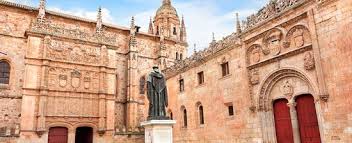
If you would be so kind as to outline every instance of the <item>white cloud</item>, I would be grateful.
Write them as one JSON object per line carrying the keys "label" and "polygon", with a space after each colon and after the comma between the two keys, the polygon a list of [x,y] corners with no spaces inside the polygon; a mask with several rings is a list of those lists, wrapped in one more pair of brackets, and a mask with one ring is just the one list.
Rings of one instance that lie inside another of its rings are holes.
{"label": "white cloud", "polygon": [[[212,33],[214,32],[217,40],[219,40],[235,31],[235,14],[236,12],[240,13],[240,18],[246,17],[256,12],[256,9],[244,9],[234,10],[230,12],[223,14],[217,14],[219,10],[214,7],[214,2],[203,0],[205,1],[194,0],[189,1],[181,3],[175,3],[174,5],[176,8],[180,17],[184,14],[187,29],[187,33],[189,45],[189,54],[193,53],[193,45],[196,44],[197,46],[197,51],[208,47],[210,42],[212,41]],[[147,31],[149,23],[149,17],[155,15],[156,9],[152,9],[137,14],[135,15],[136,19],[136,23],[141,26],[143,31]],[[131,18],[127,18],[123,21],[127,22]]]}
{"label": "white cloud", "polygon": [[[97,18],[97,11],[99,10],[94,11],[90,11],[83,9],[78,8],[74,9],[71,9],[67,10],[55,7],[49,7],[48,10],[51,10],[57,12],[63,13],[80,17],[86,18],[92,20],[96,20]],[[116,22],[111,14],[111,11],[105,8],[102,8],[102,14],[103,22],[106,23],[116,23]]]}

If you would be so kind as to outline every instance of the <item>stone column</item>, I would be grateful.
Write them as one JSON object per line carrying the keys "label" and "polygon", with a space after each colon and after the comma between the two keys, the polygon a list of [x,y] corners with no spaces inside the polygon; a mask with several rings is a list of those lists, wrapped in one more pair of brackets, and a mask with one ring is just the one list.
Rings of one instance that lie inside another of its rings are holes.
{"label": "stone column", "polygon": [[299,125],[298,122],[296,108],[296,104],[294,100],[292,98],[291,100],[287,105],[289,106],[290,110],[291,121],[293,132],[294,143],[299,143],[301,142],[300,139]]}

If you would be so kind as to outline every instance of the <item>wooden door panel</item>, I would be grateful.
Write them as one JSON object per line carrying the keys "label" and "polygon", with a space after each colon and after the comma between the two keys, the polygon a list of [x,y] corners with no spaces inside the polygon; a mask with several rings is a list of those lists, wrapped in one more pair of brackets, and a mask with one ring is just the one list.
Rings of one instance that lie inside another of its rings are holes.
{"label": "wooden door panel", "polygon": [[274,102],[274,110],[275,124],[277,140],[277,143],[294,143],[293,138],[292,126],[291,121],[290,113],[289,108],[287,105],[288,101],[285,99],[281,99]]}
{"label": "wooden door panel", "polygon": [[304,96],[300,96],[296,99],[297,107],[296,105],[297,114],[299,125],[301,141],[301,143],[321,143],[320,136],[319,127],[316,112],[314,100],[313,96],[309,95],[302,95]]}
{"label": "wooden door panel", "polygon": [[67,143],[68,139],[68,129],[64,127],[53,127],[55,128],[50,128],[49,130],[48,143]]}

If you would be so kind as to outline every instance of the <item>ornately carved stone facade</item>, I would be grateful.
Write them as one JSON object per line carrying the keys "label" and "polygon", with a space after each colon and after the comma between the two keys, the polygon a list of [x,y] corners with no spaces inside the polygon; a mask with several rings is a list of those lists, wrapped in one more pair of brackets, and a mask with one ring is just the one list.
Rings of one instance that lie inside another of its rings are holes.
{"label": "ornately carved stone facade", "polygon": [[[181,40],[181,34],[177,33],[175,37],[171,37],[166,34],[146,33],[140,32],[132,17],[130,28],[109,25],[102,22],[101,8],[98,12],[97,21],[93,21],[46,10],[46,0],[40,0],[40,8],[35,8],[0,0],[0,62],[1,66],[0,103],[0,142],[27,142],[44,143],[55,138],[55,132],[65,130],[68,143],[76,142],[79,127],[88,127],[92,129],[94,142],[143,142],[143,131],[140,126],[140,122],[146,119],[147,100],[145,96],[143,81],[153,65],[160,65],[163,69],[173,65],[175,61],[180,60],[179,53],[187,54],[187,44],[185,39]],[[167,19],[168,15],[159,15],[172,8],[170,1],[162,5],[155,17],[159,19]],[[166,23],[178,27],[182,27],[175,9],[173,7],[173,21]]]}
{"label": "ornately carved stone facade", "polygon": [[165,70],[170,96],[170,102],[169,112],[178,123],[174,128],[175,143],[194,143],[213,142],[236,143],[301,143],[321,142],[330,143],[343,143],[352,142],[352,70],[351,66],[352,62],[352,33],[352,0],[347,0],[279,0],[271,2],[257,13],[249,17],[244,22],[238,22],[237,31],[220,41],[211,43],[209,47]]}

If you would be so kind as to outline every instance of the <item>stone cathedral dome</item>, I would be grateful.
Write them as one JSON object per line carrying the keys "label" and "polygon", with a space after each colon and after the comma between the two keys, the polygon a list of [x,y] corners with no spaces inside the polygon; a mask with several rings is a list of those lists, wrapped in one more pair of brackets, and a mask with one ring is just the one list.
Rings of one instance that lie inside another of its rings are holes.
{"label": "stone cathedral dome", "polygon": [[157,10],[156,14],[156,18],[166,17],[171,18],[179,19],[176,9],[177,8],[175,8],[171,5],[171,1],[169,0],[164,0],[162,6]]}

